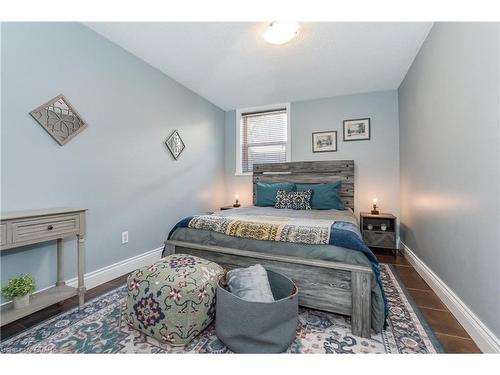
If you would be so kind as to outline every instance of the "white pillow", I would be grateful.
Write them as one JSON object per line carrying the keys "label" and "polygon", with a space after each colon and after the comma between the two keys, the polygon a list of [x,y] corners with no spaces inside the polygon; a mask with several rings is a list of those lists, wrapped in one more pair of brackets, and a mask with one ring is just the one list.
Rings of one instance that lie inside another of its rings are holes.
{"label": "white pillow", "polygon": [[255,302],[274,302],[274,299],[268,279],[267,272],[263,266],[259,264],[245,268],[240,268],[232,270],[227,273],[227,281],[230,292],[245,300]]}

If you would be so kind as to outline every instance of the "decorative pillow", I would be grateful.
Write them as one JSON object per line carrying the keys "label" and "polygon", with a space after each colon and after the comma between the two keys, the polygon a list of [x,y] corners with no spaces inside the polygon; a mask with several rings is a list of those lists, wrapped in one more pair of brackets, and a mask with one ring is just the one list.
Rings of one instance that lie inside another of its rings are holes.
{"label": "decorative pillow", "polygon": [[244,268],[233,269],[227,273],[227,282],[230,292],[242,299],[254,302],[273,302],[275,301],[272,293],[267,274],[267,272],[263,266],[257,263],[256,265]]}
{"label": "decorative pillow", "polygon": [[263,207],[266,206],[275,206],[276,200],[277,190],[290,191],[295,191],[295,184],[287,182],[279,183],[260,183],[259,181],[256,185],[256,201],[255,206],[259,206]]}
{"label": "decorative pillow", "polygon": [[296,191],[300,192],[303,191],[312,190],[311,204],[311,208],[316,209],[331,209],[344,210],[345,206],[340,197],[341,181],[338,181],[333,183],[311,184],[296,184]]}
{"label": "decorative pillow", "polygon": [[311,190],[299,192],[287,192],[282,190],[278,190],[276,197],[276,201],[275,208],[282,209],[286,208],[290,209],[301,210],[307,210],[311,209],[310,201],[312,192]]}

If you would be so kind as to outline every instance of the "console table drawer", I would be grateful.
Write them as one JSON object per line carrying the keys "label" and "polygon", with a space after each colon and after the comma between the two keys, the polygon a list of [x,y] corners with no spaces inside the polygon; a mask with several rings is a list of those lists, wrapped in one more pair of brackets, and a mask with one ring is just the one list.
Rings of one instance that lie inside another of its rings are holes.
{"label": "console table drawer", "polygon": [[0,224],[0,245],[2,245],[6,244],[7,240],[7,228],[6,224]]}
{"label": "console table drawer", "polygon": [[79,215],[66,215],[62,216],[56,216],[30,220],[16,221],[12,222],[12,235],[13,243],[25,242],[39,239],[50,238],[55,236],[69,234],[78,232],[80,227],[79,219]]}

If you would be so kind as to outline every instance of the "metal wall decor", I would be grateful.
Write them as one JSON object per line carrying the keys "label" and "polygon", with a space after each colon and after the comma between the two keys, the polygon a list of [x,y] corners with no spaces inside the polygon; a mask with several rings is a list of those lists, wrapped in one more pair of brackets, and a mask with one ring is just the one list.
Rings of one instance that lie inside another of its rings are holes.
{"label": "metal wall decor", "polygon": [[175,160],[177,160],[185,148],[185,145],[180,136],[177,130],[176,130],[166,139],[165,143]]}
{"label": "metal wall decor", "polygon": [[78,134],[87,127],[86,123],[65,97],[61,94],[44,104],[30,112],[31,116],[50,134],[59,145],[63,145]]}

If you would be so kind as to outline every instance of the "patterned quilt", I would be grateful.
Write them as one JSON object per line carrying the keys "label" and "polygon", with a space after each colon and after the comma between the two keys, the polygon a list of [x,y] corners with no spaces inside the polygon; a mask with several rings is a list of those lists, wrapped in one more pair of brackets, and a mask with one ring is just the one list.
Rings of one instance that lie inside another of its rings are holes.
{"label": "patterned quilt", "polygon": [[223,234],[236,237],[258,240],[288,242],[310,244],[329,244],[331,228],[335,221],[322,219],[306,220],[298,218],[271,216],[227,216],[203,215],[192,218],[189,222],[188,227],[190,228],[214,231]]}

